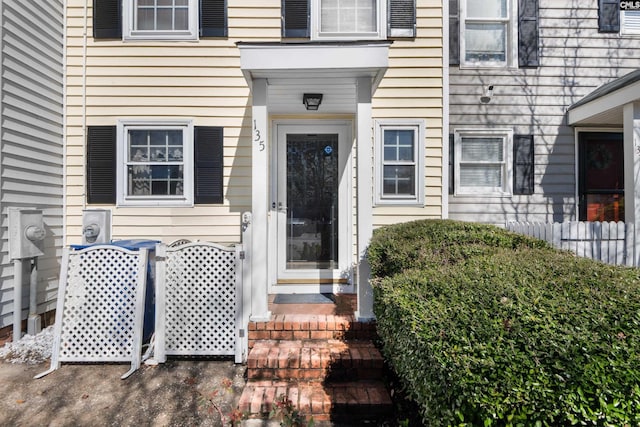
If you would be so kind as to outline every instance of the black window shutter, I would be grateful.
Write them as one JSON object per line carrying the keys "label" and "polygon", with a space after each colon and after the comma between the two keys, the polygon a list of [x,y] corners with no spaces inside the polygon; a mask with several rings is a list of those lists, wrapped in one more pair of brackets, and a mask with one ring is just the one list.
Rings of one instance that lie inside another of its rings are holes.
{"label": "black window shutter", "polygon": [[87,132],[87,202],[90,204],[116,204],[116,126],[89,126]]}
{"label": "black window shutter", "polygon": [[214,127],[196,126],[194,130],[194,200],[195,204],[218,204],[223,203],[223,127]]}
{"label": "black window shutter", "polygon": [[454,142],[455,138],[454,134],[449,134],[449,175],[449,186],[448,190],[449,194],[454,194],[455,185],[454,181],[455,177],[455,171],[454,167],[455,163],[455,155]]}
{"label": "black window shutter", "polygon": [[389,0],[388,23],[388,37],[392,38],[401,37],[412,38],[416,36],[416,7],[415,0]]}
{"label": "black window shutter", "polygon": [[121,8],[122,0],[93,0],[93,37],[96,39],[117,39],[122,38],[122,12]]}
{"label": "black window shutter", "polygon": [[281,12],[282,14],[282,37],[294,37],[305,38],[310,37],[310,7],[309,0],[282,0]]}
{"label": "black window shutter", "polygon": [[598,31],[602,33],[618,33],[620,30],[620,0],[599,0],[598,19]]}
{"label": "black window shutter", "polygon": [[534,193],[534,150],[533,135],[514,135],[513,146],[514,165],[513,182],[513,194],[518,195],[530,195]]}
{"label": "black window shutter", "polygon": [[519,0],[518,39],[518,53],[519,67],[523,68],[539,66],[539,42],[538,19],[538,0]]}
{"label": "black window shutter", "polygon": [[460,25],[459,4],[459,0],[449,0],[449,65],[460,65],[460,43],[459,39],[460,35]]}
{"label": "black window shutter", "polygon": [[227,13],[227,7],[226,0],[200,0],[200,37],[227,37],[228,33],[228,27],[227,22],[228,18]]}

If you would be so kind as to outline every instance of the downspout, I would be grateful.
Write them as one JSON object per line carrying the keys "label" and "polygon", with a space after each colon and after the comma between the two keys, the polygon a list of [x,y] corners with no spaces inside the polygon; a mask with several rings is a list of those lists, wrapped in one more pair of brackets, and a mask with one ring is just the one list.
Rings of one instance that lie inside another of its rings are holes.
{"label": "downspout", "polygon": [[443,63],[442,68],[443,75],[442,80],[442,94],[443,98],[442,103],[443,106],[442,111],[442,171],[442,219],[447,219],[449,215],[449,160],[450,156],[449,135],[449,105],[450,101],[449,96],[449,36],[449,1],[442,2],[443,7],[442,20],[442,35],[443,39],[441,45],[443,46],[442,59]]}
{"label": "downspout", "polygon": [[67,192],[67,126],[67,53],[67,0],[63,1],[62,55],[62,172],[63,186],[62,209],[62,247],[65,247],[67,243],[67,226],[66,224],[67,214],[66,210],[67,206],[67,200],[66,198]]}
{"label": "downspout", "polygon": [[86,174],[86,150],[85,143],[86,145],[87,126],[86,124],[87,120],[86,107],[87,103],[86,99],[87,95],[87,86],[86,82],[87,78],[87,43],[88,37],[87,33],[88,25],[88,1],[84,1],[84,8],[83,39],[82,68],[82,77],[81,75],[82,85],[81,117],[82,129],[81,133],[83,146],[82,157],[82,164],[85,168],[83,173],[82,210],[86,210],[86,200],[87,194],[86,176],[83,175]]}

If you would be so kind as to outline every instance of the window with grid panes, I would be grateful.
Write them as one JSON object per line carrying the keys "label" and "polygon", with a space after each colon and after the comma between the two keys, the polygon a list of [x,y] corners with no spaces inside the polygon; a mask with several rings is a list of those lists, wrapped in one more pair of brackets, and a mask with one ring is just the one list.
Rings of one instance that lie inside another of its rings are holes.
{"label": "window with grid panes", "polygon": [[118,195],[119,203],[125,205],[130,204],[134,205],[157,204],[191,204],[193,199],[192,191],[193,147],[193,127],[187,123],[183,124],[151,125],[130,123],[121,125],[120,138],[121,155],[122,159],[119,163],[121,179],[120,191]]}
{"label": "window with grid panes", "polygon": [[125,39],[183,39],[188,40],[197,38],[198,0],[125,0],[124,16],[125,20]]}
{"label": "window with grid panes", "polygon": [[423,132],[424,124],[415,122],[402,122],[384,121],[378,123],[376,142],[376,151],[379,157],[376,163],[376,179],[377,185],[376,200],[377,204],[418,204],[423,202],[424,194],[424,182],[423,159],[424,151],[423,142],[424,136]]}

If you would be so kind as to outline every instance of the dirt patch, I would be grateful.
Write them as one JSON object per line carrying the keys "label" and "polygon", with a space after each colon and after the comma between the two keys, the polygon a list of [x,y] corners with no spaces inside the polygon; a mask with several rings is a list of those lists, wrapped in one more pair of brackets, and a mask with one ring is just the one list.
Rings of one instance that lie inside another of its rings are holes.
{"label": "dirt patch", "polygon": [[24,426],[121,426],[125,425],[146,426],[223,426],[220,414],[227,418],[236,407],[245,382],[244,376],[245,366],[235,364],[230,360],[170,360],[166,364],[155,366],[143,366],[126,380],[119,379],[129,368],[129,364],[64,364],[56,371],[36,381],[33,376],[48,369],[49,362],[34,365],[14,364],[0,361],[0,383],[3,391],[0,397],[0,413],[2,417],[1,425]]}

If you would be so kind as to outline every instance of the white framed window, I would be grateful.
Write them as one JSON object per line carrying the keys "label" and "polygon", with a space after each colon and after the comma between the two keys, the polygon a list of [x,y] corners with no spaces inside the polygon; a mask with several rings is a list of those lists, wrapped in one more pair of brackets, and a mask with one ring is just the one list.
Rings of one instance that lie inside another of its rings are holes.
{"label": "white framed window", "polygon": [[381,120],[376,122],[375,155],[375,202],[379,205],[422,205],[424,201],[424,138],[425,122],[421,120]]}
{"label": "white framed window", "polygon": [[512,178],[511,155],[513,140],[513,130],[456,130],[454,143],[455,151],[454,155],[455,163],[455,195],[510,195],[512,191]]}
{"label": "white framed window", "polygon": [[124,0],[123,6],[124,40],[196,40],[198,36],[198,0]]}
{"label": "white framed window", "polygon": [[517,10],[515,0],[460,0],[460,17],[461,21],[460,32],[460,67],[512,67],[517,65]]}
{"label": "white framed window", "polygon": [[386,16],[387,0],[311,0],[312,5],[311,26],[312,39],[337,39],[341,40],[350,39],[381,39],[386,37]]}
{"label": "white framed window", "polygon": [[193,149],[194,133],[191,121],[160,122],[125,120],[119,120],[117,127],[117,201],[119,206],[191,206],[193,202]]}
{"label": "white framed window", "polygon": [[640,10],[625,10],[620,12],[621,26],[621,34],[628,35],[640,36]]}

